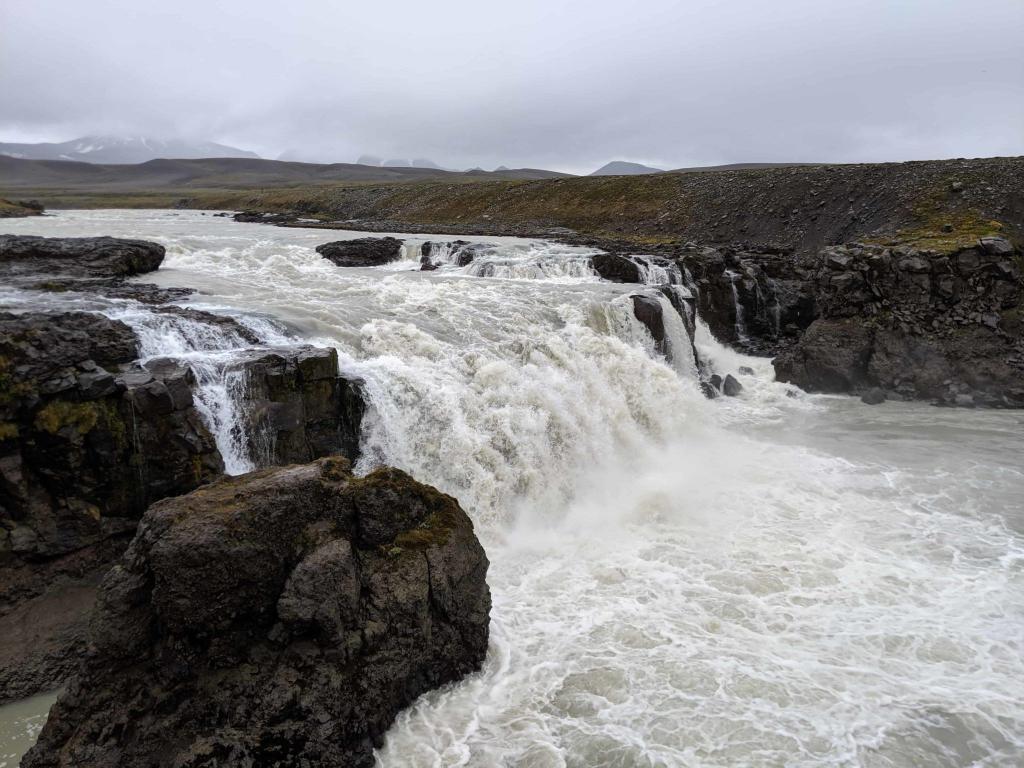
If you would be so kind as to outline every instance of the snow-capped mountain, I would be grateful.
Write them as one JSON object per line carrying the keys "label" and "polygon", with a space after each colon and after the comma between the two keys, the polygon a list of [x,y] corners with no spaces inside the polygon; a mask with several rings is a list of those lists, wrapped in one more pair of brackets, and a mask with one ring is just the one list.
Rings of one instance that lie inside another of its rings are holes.
{"label": "snow-capped mountain", "polygon": [[241,158],[259,158],[255,153],[212,142],[142,137],[87,136],[62,143],[0,143],[0,154],[25,159],[48,160],[68,160],[109,164],[128,164],[145,162],[157,158],[171,159],[232,157]]}

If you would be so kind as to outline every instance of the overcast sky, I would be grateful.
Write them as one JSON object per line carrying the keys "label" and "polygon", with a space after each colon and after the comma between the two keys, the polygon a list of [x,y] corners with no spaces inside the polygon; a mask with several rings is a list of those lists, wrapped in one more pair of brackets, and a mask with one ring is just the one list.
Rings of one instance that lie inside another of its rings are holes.
{"label": "overcast sky", "polygon": [[273,158],[287,149],[321,160],[352,161],[362,153],[391,157],[426,157],[448,167],[534,166],[581,172],[618,157],[667,168],[746,161],[873,161],[1024,154],[1024,0],[505,0],[363,1],[281,0],[6,0],[0,3],[0,141],[61,141],[96,132],[217,140]]}

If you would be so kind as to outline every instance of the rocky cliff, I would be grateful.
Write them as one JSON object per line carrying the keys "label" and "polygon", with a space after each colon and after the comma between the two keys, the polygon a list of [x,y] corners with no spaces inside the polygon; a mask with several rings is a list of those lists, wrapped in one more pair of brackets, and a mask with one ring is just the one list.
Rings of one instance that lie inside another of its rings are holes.
{"label": "rocky cliff", "polygon": [[860,394],[875,390],[875,396],[956,406],[1024,407],[1024,253],[1008,239],[997,235],[974,238],[930,239],[926,248],[897,241],[829,246],[810,252],[751,245],[703,246],[694,243],[662,245],[641,257],[634,245],[617,241],[590,241],[608,251],[595,259],[595,267],[604,278],[622,282],[643,282],[642,262],[675,263],[694,296],[698,313],[719,340],[749,353],[774,357],[778,378],[813,392]]}
{"label": "rocky cliff", "polygon": [[[139,364],[139,337],[126,324],[91,312],[0,314],[0,702],[57,687],[84,647],[84,623],[100,577],[126,545],[142,513],[153,501],[187,492],[222,475],[224,460],[194,397],[199,383],[189,361],[153,358]],[[307,461],[330,454],[357,458],[364,405],[358,383],[339,377],[335,350],[300,347],[233,350],[222,374],[236,383],[246,452],[261,466]],[[151,291],[144,285],[105,282],[122,279],[126,271],[157,266],[164,250],[152,243],[97,238],[94,251],[82,240],[7,237],[0,238],[0,270],[13,264],[29,286],[48,274],[106,293],[112,284],[158,302],[166,291]],[[259,345],[259,338],[232,319],[169,304],[148,309],[156,317],[168,315],[208,329],[206,336]],[[40,275],[31,269],[58,270]]]}
{"label": "rocky cliff", "polygon": [[946,252],[877,246],[838,246],[825,249],[807,284],[815,300],[818,315],[795,345],[783,351],[774,361],[778,377],[810,391],[856,393],[878,388],[892,398],[929,400],[943,405],[1024,407],[1024,288],[1021,253],[1003,238],[983,238],[975,245]]}
{"label": "rocky cliff", "polygon": [[24,768],[146,766],[372,766],[372,751],[399,710],[423,692],[476,670],[486,654],[490,601],[485,579],[488,563],[469,520],[455,500],[388,468],[355,479],[343,458],[225,478],[185,496],[159,502],[146,513],[131,547],[104,581],[91,624],[92,651],[52,711],[36,747],[23,759]]}

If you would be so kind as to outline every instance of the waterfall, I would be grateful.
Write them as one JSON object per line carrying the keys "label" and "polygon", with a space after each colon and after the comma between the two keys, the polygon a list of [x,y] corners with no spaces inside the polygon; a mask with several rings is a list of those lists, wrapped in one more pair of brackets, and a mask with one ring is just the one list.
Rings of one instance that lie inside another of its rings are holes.
{"label": "waterfall", "polygon": [[678,265],[672,262],[660,260],[656,261],[653,257],[635,255],[628,258],[638,267],[642,283],[649,285],[674,285],[683,283],[683,277]]}
{"label": "waterfall", "polygon": [[667,359],[677,373],[688,381],[695,381],[699,372],[693,342],[693,333],[686,320],[686,316],[667,296],[663,294],[658,296],[662,309],[667,349]]}
{"label": "waterfall", "polygon": [[[107,316],[125,322],[138,335],[140,362],[160,358],[172,358],[190,366],[196,380],[193,395],[195,407],[207,428],[213,436],[224,461],[226,473],[233,476],[257,469],[257,460],[251,453],[245,407],[248,384],[246,372],[231,367],[235,351],[253,347],[252,342],[243,337],[232,325],[207,322],[174,313],[155,312],[142,305],[104,311]],[[253,317],[249,322],[252,326],[259,327],[271,324]]]}
{"label": "waterfall", "polygon": [[465,274],[477,277],[536,280],[570,280],[593,279],[595,275],[588,257],[568,257],[564,258],[537,256],[529,258],[519,259],[497,258],[477,258],[463,269]]}
{"label": "waterfall", "polygon": [[748,337],[744,313],[744,309],[740,299],[737,286],[737,282],[741,279],[739,274],[731,270],[725,270],[730,282],[734,304],[735,324],[735,331],[738,341],[743,342],[747,341]]}

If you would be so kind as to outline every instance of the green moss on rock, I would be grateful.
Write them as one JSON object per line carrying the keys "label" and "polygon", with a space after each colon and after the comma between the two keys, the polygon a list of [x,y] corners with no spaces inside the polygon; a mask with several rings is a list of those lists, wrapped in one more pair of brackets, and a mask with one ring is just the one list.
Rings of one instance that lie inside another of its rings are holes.
{"label": "green moss on rock", "polygon": [[75,403],[63,400],[53,400],[36,414],[35,424],[37,428],[50,434],[56,434],[66,427],[72,427],[80,434],[86,434],[96,426],[99,416],[97,405],[91,402],[81,403]]}

